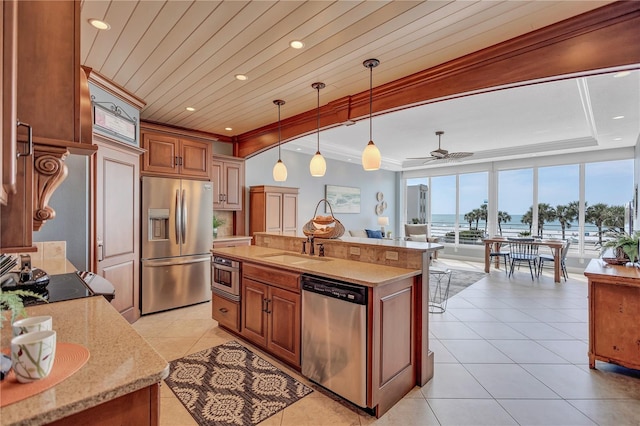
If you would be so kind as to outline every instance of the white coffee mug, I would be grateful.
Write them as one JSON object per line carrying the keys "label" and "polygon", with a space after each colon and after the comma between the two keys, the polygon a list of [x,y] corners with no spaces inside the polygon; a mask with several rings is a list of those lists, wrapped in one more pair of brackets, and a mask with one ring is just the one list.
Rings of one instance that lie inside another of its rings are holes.
{"label": "white coffee mug", "polygon": [[49,375],[54,364],[56,347],[56,332],[51,330],[27,333],[13,338],[11,342],[11,351],[12,367],[17,380],[22,383],[27,383],[42,379]]}
{"label": "white coffee mug", "polygon": [[12,325],[13,331],[13,337],[18,336],[27,333],[39,331],[43,331],[52,330],[52,317],[47,315],[48,316],[40,316],[30,317],[15,321]]}

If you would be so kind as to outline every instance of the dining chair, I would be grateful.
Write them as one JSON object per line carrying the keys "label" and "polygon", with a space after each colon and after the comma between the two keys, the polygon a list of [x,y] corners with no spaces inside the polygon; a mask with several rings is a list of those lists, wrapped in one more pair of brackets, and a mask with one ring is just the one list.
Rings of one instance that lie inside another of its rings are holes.
{"label": "dining chair", "polygon": [[513,274],[516,264],[519,266],[526,262],[529,267],[532,279],[534,279],[534,271],[538,273],[537,267],[538,259],[538,245],[532,244],[535,240],[532,238],[523,238],[519,239],[508,239],[510,250],[510,257],[511,265],[509,274],[509,278]]}
{"label": "dining chair", "polygon": [[[565,281],[566,282],[568,278],[568,274],[565,261],[571,242],[567,240],[564,244],[561,250],[560,259],[560,265],[561,271]],[[539,254],[538,273],[539,276],[542,271],[543,264],[546,260],[546,262],[554,262],[555,260],[553,254]]]}
{"label": "dining chair", "polygon": [[[505,274],[509,275],[508,274],[510,262],[510,256],[509,243],[505,242],[506,243],[500,243],[500,247],[497,251],[494,249],[495,245],[493,242],[491,246],[492,250],[489,255],[490,259],[490,264],[493,263],[492,259],[497,258],[495,257],[504,259]],[[500,265],[500,260],[498,260],[498,268]]]}

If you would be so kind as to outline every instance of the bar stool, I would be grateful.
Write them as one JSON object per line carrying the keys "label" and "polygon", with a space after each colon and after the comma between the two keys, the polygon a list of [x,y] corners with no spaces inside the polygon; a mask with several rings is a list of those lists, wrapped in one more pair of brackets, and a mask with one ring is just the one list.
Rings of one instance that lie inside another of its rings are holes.
{"label": "bar stool", "polygon": [[444,313],[446,309],[450,285],[452,271],[450,269],[430,268],[429,273],[429,287],[430,291],[429,298],[429,313]]}

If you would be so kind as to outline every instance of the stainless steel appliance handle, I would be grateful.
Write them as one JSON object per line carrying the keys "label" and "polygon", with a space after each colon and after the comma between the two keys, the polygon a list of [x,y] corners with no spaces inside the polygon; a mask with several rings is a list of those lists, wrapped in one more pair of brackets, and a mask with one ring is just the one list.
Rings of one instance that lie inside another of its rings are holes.
{"label": "stainless steel appliance handle", "polygon": [[239,272],[239,268],[237,267],[231,267],[224,265],[219,264],[214,262],[213,265],[214,269],[217,269],[230,272]]}
{"label": "stainless steel appliance handle", "polygon": [[185,244],[186,240],[187,216],[188,214],[185,197],[186,199],[186,190],[182,189],[181,206],[181,212],[182,216],[181,221],[181,225],[182,243]]}
{"label": "stainless steel appliance handle", "polygon": [[199,263],[203,262],[210,261],[210,257],[205,255],[206,256],[190,257],[185,259],[179,260],[172,258],[160,260],[142,260],[142,267],[163,267],[169,265],[183,265]]}
{"label": "stainless steel appliance handle", "polygon": [[176,190],[175,203],[175,216],[174,225],[176,244],[180,244],[181,239],[180,232],[180,225],[182,220],[181,215],[180,201],[179,190]]}

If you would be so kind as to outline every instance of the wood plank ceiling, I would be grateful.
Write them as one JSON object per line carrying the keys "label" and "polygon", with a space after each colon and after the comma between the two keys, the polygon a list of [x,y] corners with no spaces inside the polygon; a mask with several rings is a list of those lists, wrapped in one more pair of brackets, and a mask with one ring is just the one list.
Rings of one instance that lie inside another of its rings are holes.
{"label": "wood plank ceiling", "polygon": [[[287,100],[281,111],[284,119],[316,108],[316,93],[310,83],[321,81],[328,85],[320,94],[321,104],[369,90],[369,70],[362,66],[363,60],[374,57],[382,62],[374,71],[374,86],[378,86],[610,3],[606,1],[318,1],[156,1],[82,0],[81,62],[143,99],[146,103],[141,119],[227,136],[239,135],[274,122],[278,118],[273,99]],[[110,24],[110,30],[100,32],[89,25],[88,18],[98,18]],[[288,46],[291,40],[302,40],[306,45],[299,51]],[[430,128],[422,134],[430,141],[435,141]],[[247,81],[236,80],[235,74],[247,74]],[[195,108],[194,112],[186,111],[186,106]]]}

